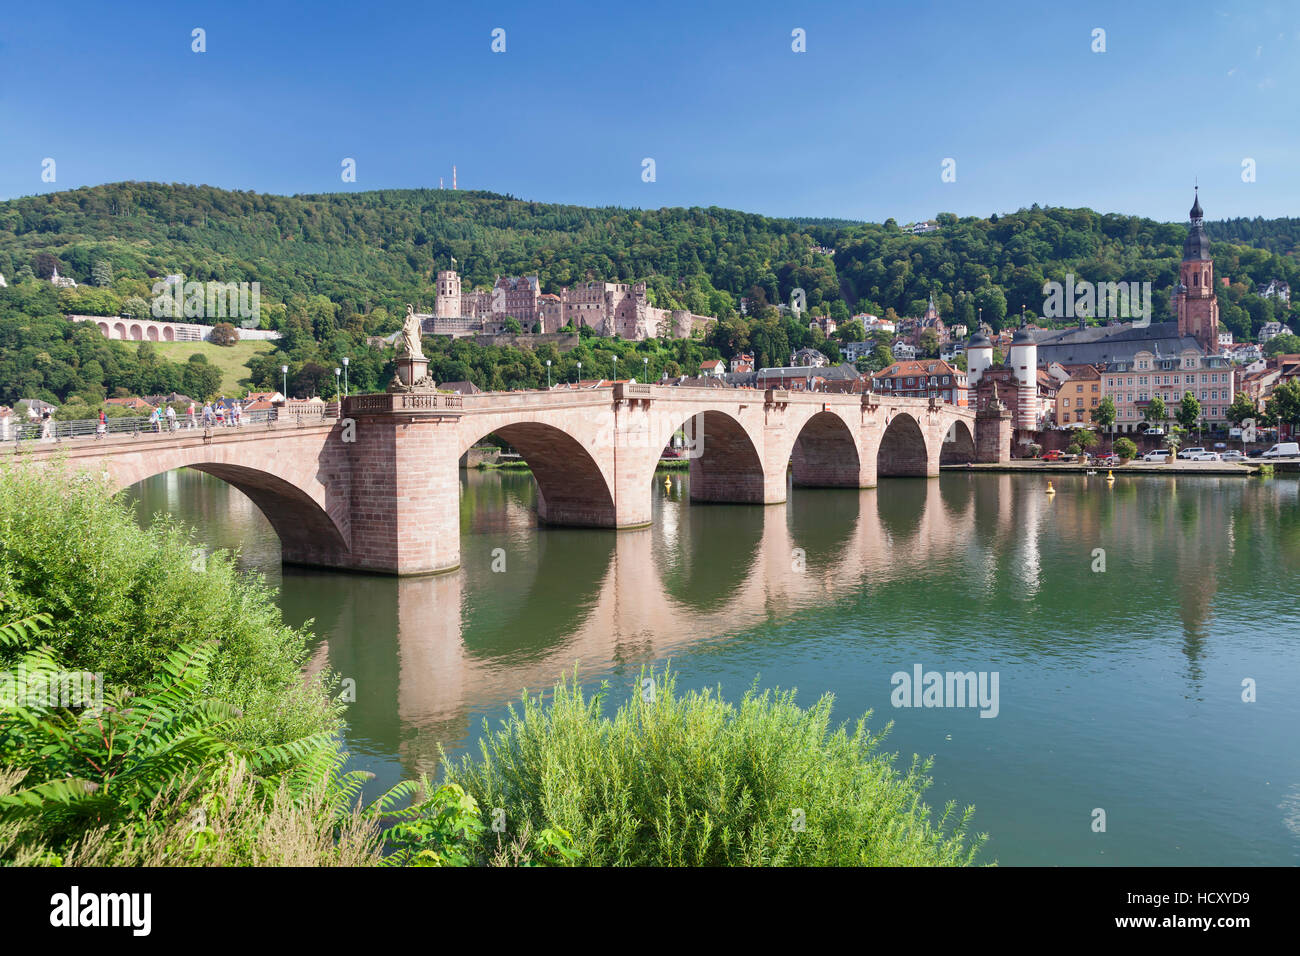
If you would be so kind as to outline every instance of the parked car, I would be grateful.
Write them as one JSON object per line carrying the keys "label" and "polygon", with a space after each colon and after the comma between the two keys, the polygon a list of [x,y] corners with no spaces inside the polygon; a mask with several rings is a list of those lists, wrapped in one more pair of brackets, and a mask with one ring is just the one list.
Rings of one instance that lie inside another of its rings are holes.
{"label": "parked car", "polygon": [[1148,428],[1142,433],[1147,436],[1163,436],[1165,433],[1163,428],[1158,426],[1153,426]]}
{"label": "parked car", "polygon": [[1042,460],[1046,462],[1053,462],[1060,461],[1065,457],[1063,452],[1059,450],[1052,450],[1044,453]]}
{"label": "parked car", "polygon": [[1300,443],[1294,442],[1286,442],[1276,444],[1262,453],[1260,457],[1269,459],[1278,458],[1300,457]]}
{"label": "parked car", "polygon": [[[1220,461],[1220,454],[1208,451],[1202,450],[1194,454],[1187,456],[1187,460],[1194,461]],[[1183,457],[1181,454],[1179,457]]]}
{"label": "parked car", "polygon": [[1098,465],[1106,467],[1114,467],[1118,466],[1123,462],[1119,455],[1112,453],[1101,457],[1097,461]]}
{"label": "parked car", "polygon": [[1191,460],[1200,460],[1196,457],[1207,453],[1207,449],[1199,446],[1183,448],[1177,455],[1178,459]]}
{"label": "parked car", "polygon": [[1166,461],[1171,453],[1169,449],[1159,449],[1143,455],[1141,460],[1145,462],[1162,462]]}
{"label": "parked car", "polygon": [[1247,460],[1247,456],[1239,451],[1232,450],[1223,452],[1220,456],[1220,459],[1225,462],[1243,462]]}

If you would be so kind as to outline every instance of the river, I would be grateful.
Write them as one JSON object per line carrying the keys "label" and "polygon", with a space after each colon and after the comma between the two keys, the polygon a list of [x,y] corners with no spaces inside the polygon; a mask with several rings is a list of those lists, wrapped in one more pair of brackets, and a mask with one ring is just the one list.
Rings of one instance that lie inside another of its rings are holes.
{"label": "river", "polygon": [[[205,547],[238,549],[240,565],[275,584],[288,623],[314,622],[313,667],[330,666],[355,687],[346,737],[354,765],[375,772],[374,790],[421,772],[438,773],[440,744],[452,757],[475,745],[486,718],[493,727],[524,688],[541,692],[577,664],[584,684],[610,680],[615,698],[630,693],[642,666],[671,660],[680,688],[717,687],[736,700],[751,686],[796,688],[804,705],[833,692],[839,721],[873,710],[872,728],[894,723],[885,745],[905,766],[913,753],[935,756],[929,803],[975,804],[975,827],[990,834],[982,859],[1006,865],[1295,865],[1300,862],[1300,484],[1294,479],[1187,478],[1055,476],[1053,497],[1039,476],[945,473],[938,479],[886,479],[867,491],[793,489],[787,506],[690,505],[685,473],[658,474],[652,527],[624,532],[537,527],[534,484],[527,473],[462,472],[460,571],[409,580],[281,567],[275,532],[248,498],[216,478],[186,470],[157,476],[130,488],[141,521],[166,511],[193,525]],[[977,675],[998,692],[982,706],[898,707],[895,676],[917,669]]]}

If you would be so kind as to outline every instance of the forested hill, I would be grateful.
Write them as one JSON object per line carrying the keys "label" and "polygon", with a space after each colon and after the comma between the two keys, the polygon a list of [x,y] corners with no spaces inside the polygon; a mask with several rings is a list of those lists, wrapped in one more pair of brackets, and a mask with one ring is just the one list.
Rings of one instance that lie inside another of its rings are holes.
{"label": "forested hill", "polygon": [[[1160,311],[1176,278],[1186,226],[1121,215],[1038,207],[988,219],[939,214],[939,231],[915,237],[895,225],[828,220],[783,220],[717,208],[638,210],[545,204],[484,192],[440,190],[397,190],[283,197],[202,186],[120,183],[0,202],[0,272],[11,279],[31,267],[39,275],[57,262],[60,273],[90,284],[96,261],[108,261],[113,279],[143,280],[174,272],[196,280],[260,281],[264,303],[292,303],[318,294],[329,298],[343,315],[366,314],[379,305],[399,315],[406,300],[432,305],[434,275],[454,258],[468,288],[489,285],[498,274],[538,274],[545,292],[586,279],[649,281],[655,304],[728,317],[756,286],[767,302],[788,301],[793,288],[804,288],[813,311],[917,314],[932,291],[943,315],[969,321],[978,308],[996,326],[1024,305],[1031,314],[1041,308],[1043,282],[1070,273],[1095,281],[1153,281]],[[1300,219],[1209,222],[1217,274],[1232,281],[1222,290],[1224,322],[1240,337],[1250,337],[1273,315],[1273,305],[1253,295],[1257,286],[1275,278],[1297,285]],[[111,295],[83,303],[89,313],[113,308]],[[813,250],[818,246],[836,250],[833,257]]]}

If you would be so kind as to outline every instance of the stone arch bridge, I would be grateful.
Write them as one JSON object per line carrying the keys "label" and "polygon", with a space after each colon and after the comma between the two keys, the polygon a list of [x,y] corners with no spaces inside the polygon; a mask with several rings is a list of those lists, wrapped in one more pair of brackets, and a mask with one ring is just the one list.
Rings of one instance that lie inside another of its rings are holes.
{"label": "stone arch bridge", "polygon": [[663,450],[680,431],[688,437],[691,500],[769,505],[786,501],[788,480],[809,487],[872,487],[884,476],[937,477],[941,464],[1004,459],[1010,452],[1010,416],[1005,411],[977,417],[973,410],[920,398],[676,387],[625,383],[603,388],[458,395],[430,392],[363,395],[346,399],[339,419],[293,419],[258,425],[8,447],[3,457],[38,465],[64,457],[73,467],[97,472],[115,489],[182,466],[195,468],[234,484],[258,505],[280,536],[285,562],[401,575],[443,572],[459,566],[459,459],[470,447],[492,433],[513,445],[530,465],[538,486],[538,518],[547,524],[634,529],[651,523],[651,482]]}

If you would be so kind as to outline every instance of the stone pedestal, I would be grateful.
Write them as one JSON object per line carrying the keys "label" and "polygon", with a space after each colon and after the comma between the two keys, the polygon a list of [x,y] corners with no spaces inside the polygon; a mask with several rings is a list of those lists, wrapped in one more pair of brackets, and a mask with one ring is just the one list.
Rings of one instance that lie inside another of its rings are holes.
{"label": "stone pedestal", "polygon": [[434,390],[435,384],[428,375],[428,360],[423,356],[412,356],[408,354],[399,354],[396,359],[396,375],[388,388],[389,392],[424,390]]}

